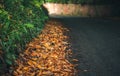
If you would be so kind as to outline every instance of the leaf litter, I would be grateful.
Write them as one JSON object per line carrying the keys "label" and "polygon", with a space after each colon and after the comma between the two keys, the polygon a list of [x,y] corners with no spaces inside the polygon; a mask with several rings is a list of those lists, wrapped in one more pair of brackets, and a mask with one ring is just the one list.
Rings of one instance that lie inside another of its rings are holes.
{"label": "leaf litter", "polygon": [[[33,39],[27,46],[26,50],[22,53],[20,54],[19,58],[15,61],[15,65],[11,67],[12,71],[11,73],[15,76],[75,76],[76,71],[75,68],[74,64],[73,64],[69,61],[67,57],[69,57],[68,55],[72,54],[72,50],[70,48],[68,40],[68,36],[64,34],[68,31],[70,31],[67,28],[63,27],[61,23],[56,21],[48,21],[45,26],[40,35],[38,35],[38,37]],[[77,61],[75,58],[73,61]]]}

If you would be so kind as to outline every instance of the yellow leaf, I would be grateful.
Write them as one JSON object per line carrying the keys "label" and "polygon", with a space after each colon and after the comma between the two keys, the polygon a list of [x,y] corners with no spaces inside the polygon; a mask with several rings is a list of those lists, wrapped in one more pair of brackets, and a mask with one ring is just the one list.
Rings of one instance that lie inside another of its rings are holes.
{"label": "yellow leaf", "polygon": [[25,67],[23,68],[25,71],[29,70],[29,67]]}

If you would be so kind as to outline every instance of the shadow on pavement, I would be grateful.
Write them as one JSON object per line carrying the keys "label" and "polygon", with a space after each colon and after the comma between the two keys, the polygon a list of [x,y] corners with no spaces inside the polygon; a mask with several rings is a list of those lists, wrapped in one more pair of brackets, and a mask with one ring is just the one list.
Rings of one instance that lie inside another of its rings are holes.
{"label": "shadow on pavement", "polygon": [[93,18],[52,18],[58,20],[64,23],[64,27],[65,26],[70,29],[70,33],[69,33],[71,44],[72,42],[73,56],[73,57],[78,59],[79,60],[78,64],[79,64],[77,68],[79,72],[78,71],[78,76],[120,76],[120,56],[120,22],[118,21],[109,20],[105,19]]}

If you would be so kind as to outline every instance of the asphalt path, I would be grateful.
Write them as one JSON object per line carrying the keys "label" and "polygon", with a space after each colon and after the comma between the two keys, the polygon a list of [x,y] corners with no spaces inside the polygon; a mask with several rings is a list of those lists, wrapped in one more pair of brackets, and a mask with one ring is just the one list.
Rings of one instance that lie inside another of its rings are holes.
{"label": "asphalt path", "polygon": [[120,76],[120,21],[114,21],[105,19],[87,18],[54,18],[58,20],[59,20],[65,24],[63,25],[69,29],[70,29],[69,36],[70,34],[70,39],[72,46],[73,54],[73,58],[77,58],[79,61],[77,62],[78,66],[77,65],[78,72],[78,76]]}

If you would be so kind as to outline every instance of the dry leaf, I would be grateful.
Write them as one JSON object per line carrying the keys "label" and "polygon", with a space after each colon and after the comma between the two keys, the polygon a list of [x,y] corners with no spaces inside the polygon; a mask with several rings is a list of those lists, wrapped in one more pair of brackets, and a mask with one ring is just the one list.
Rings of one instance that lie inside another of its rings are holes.
{"label": "dry leaf", "polygon": [[[75,68],[74,70],[74,65],[69,62],[66,58],[66,55],[68,55],[72,54],[72,52],[69,48],[69,44],[67,40],[68,38],[69,37],[63,34],[67,31],[68,31],[68,29],[63,27],[61,23],[60,22],[52,21],[48,21],[48,22],[45,27],[42,31],[40,35],[38,35],[38,37],[33,39],[28,45],[24,53],[21,53],[19,58],[16,61],[16,66],[12,67],[14,71],[13,74],[15,76],[47,76],[74,76]],[[73,61],[78,61],[77,59],[73,59]]]}

